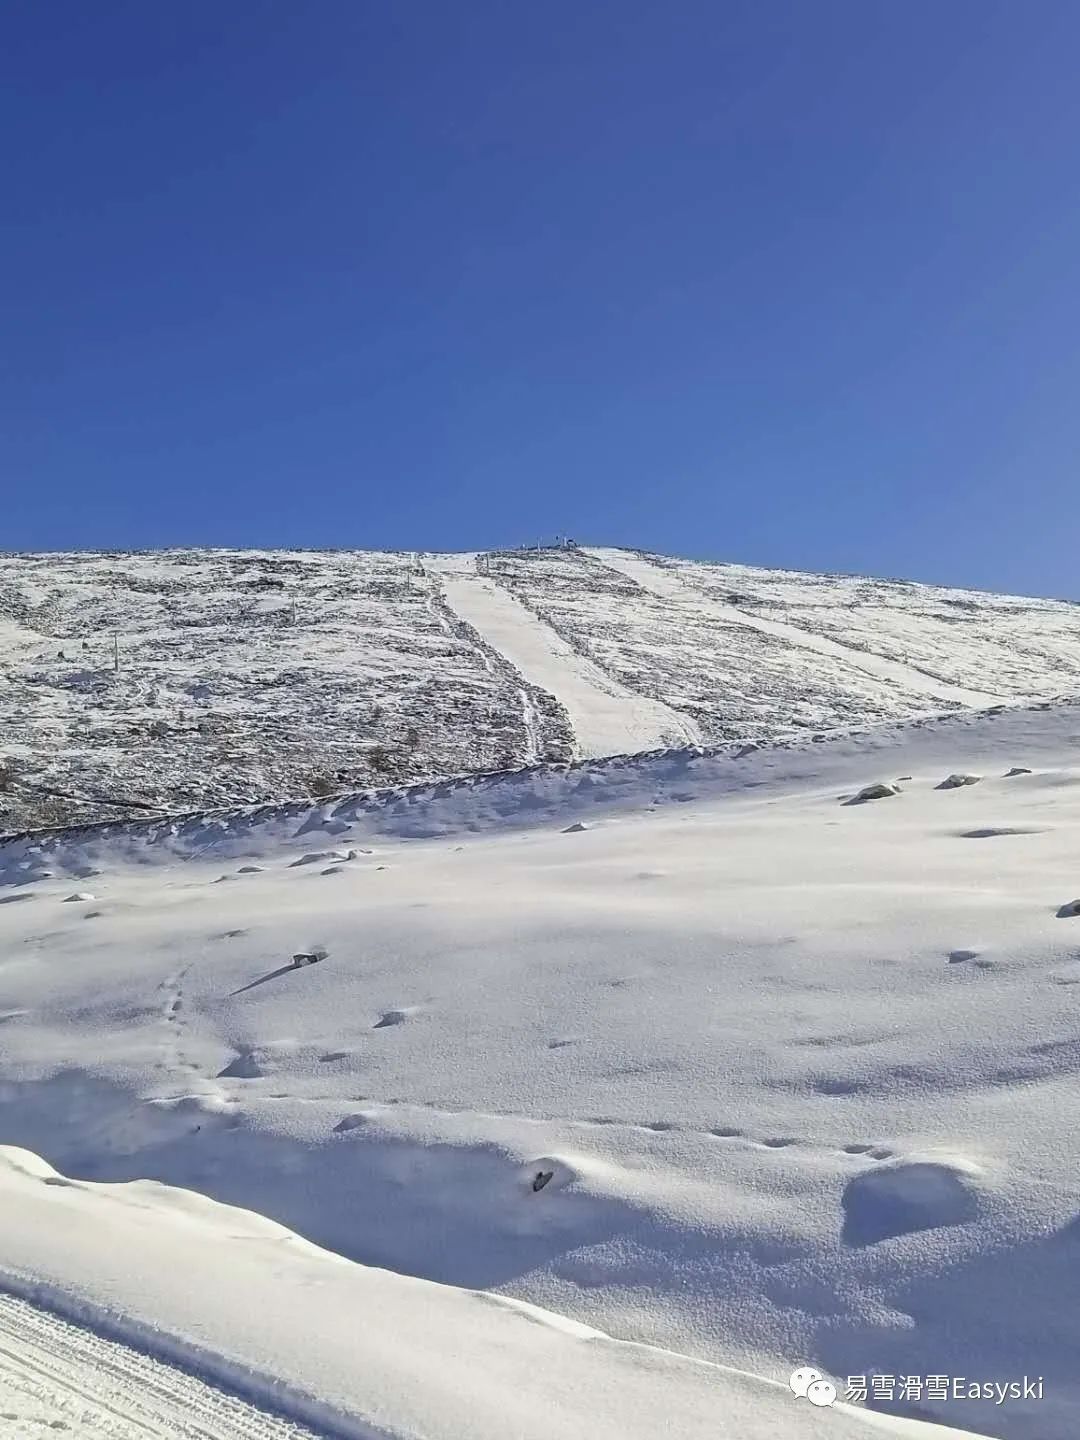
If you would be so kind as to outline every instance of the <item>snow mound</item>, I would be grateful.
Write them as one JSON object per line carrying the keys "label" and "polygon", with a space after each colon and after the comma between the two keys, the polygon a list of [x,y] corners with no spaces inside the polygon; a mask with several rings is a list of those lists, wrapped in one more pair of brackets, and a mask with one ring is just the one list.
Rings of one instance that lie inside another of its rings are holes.
{"label": "snow mound", "polygon": [[963,1224],[976,1218],[979,1212],[981,1171],[974,1165],[963,1160],[909,1159],[888,1162],[854,1177],[845,1188],[842,1201],[844,1211],[842,1238],[847,1245],[864,1246],[918,1231]]}

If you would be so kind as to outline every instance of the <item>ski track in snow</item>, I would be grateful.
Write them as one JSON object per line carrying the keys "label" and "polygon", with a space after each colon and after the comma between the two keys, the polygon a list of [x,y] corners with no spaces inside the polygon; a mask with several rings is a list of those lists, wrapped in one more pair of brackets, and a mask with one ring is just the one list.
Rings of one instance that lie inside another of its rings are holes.
{"label": "ski track in snow", "polygon": [[525,733],[525,765],[533,765],[539,763],[541,756],[540,723],[536,708],[527,688],[523,686],[519,691],[522,709],[522,716]]}
{"label": "ski track in snow", "polygon": [[[528,683],[516,689],[520,701],[523,738],[521,761],[526,766],[538,764],[544,759],[546,751],[543,719],[529,690]],[[428,603],[430,612],[448,637],[461,640],[447,614],[452,608],[444,588],[440,588],[440,577],[426,566],[418,553],[416,559],[417,569],[433,587]],[[494,677],[496,668],[492,652],[484,642],[469,645],[486,673]],[[477,630],[478,639],[484,639]],[[458,615],[459,622],[464,619]]]}
{"label": "ski track in snow", "polygon": [[440,578],[451,607],[530,683],[556,696],[569,714],[581,758],[591,758],[700,742],[700,733],[692,720],[662,703],[630,691],[573,648],[513,595],[476,571],[474,556],[437,555],[426,557],[426,563]]}
{"label": "ski track in snow", "polygon": [[253,1408],[249,1403],[216,1389],[196,1377],[142,1353],[63,1320],[20,1299],[0,1294],[0,1440],[27,1440],[36,1435],[104,1436],[119,1440],[315,1440],[315,1431]]}
{"label": "ski track in snow", "polygon": [[[448,619],[436,588],[431,593],[428,600],[428,609],[440,629],[450,638],[454,637],[454,628]],[[471,648],[485,671],[491,675],[494,669],[490,653],[481,645],[473,645]],[[432,575],[417,554],[416,561],[418,570],[435,588],[439,585],[438,578]]]}
{"label": "ski track in snow", "polygon": [[966,707],[975,708],[1001,703],[1003,696],[972,690],[937,680],[916,668],[895,660],[849,647],[791,624],[750,614],[734,605],[725,604],[697,590],[682,578],[646,559],[621,550],[589,547],[585,553],[639,585],[642,589],[664,600],[693,606],[726,622],[737,624],[833,659],[848,667],[937,702],[953,701]]}

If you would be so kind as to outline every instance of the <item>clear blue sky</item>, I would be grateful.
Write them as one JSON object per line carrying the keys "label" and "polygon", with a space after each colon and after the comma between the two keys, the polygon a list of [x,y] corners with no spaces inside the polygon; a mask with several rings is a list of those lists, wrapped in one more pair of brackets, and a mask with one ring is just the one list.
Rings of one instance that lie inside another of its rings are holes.
{"label": "clear blue sky", "polygon": [[190,544],[475,548],[554,534],[715,558],[900,575],[1080,597],[1073,512],[1080,445],[1080,4],[1069,0],[546,0],[92,0],[8,0],[3,9],[0,451],[0,545],[7,549]]}

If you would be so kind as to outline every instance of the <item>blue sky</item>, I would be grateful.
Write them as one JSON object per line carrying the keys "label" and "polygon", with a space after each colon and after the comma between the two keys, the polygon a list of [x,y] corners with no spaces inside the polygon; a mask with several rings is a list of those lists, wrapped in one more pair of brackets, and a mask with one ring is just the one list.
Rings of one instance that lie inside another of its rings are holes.
{"label": "blue sky", "polygon": [[544,5],[446,0],[160,0],[9,0],[4,9],[0,263],[5,338],[0,386],[0,545],[7,549],[188,544],[475,548],[555,534],[714,558],[906,576],[1080,597],[1071,511],[1080,445],[1080,7],[1072,0],[751,0],[552,0]]}

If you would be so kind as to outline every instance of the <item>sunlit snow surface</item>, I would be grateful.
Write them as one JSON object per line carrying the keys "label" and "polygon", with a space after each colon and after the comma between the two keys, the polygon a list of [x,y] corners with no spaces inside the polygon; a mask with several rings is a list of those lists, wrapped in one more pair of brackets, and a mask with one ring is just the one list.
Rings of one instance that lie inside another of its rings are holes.
{"label": "sunlit snow surface", "polygon": [[[818,1411],[786,1390],[787,1373],[804,1363],[831,1377],[947,1375],[994,1383],[1043,1376],[1040,1401],[881,1401],[883,1409],[1011,1440],[1070,1440],[1080,1431],[1080,1188],[1078,1184],[1080,705],[951,718],[729,755],[690,750],[291,807],[13,842],[0,850],[0,1139],[35,1152],[88,1190],[64,1187],[16,1156],[1,1183],[0,1272],[131,1324],[135,1340],[152,1328],[221,1383],[268,1375],[297,1422],[354,1425],[340,1433],[451,1437],[700,1435],[859,1434],[869,1412]],[[461,1291],[485,1290],[544,1308],[536,1322]],[[199,1192],[111,1189],[109,1182],[149,1179]],[[320,947],[326,959],[294,969],[291,956]],[[273,1222],[334,1253],[330,1258],[274,1229]],[[203,1196],[268,1218],[216,1210]],[[629,1351],[573,1326],[637,1344]]]}

